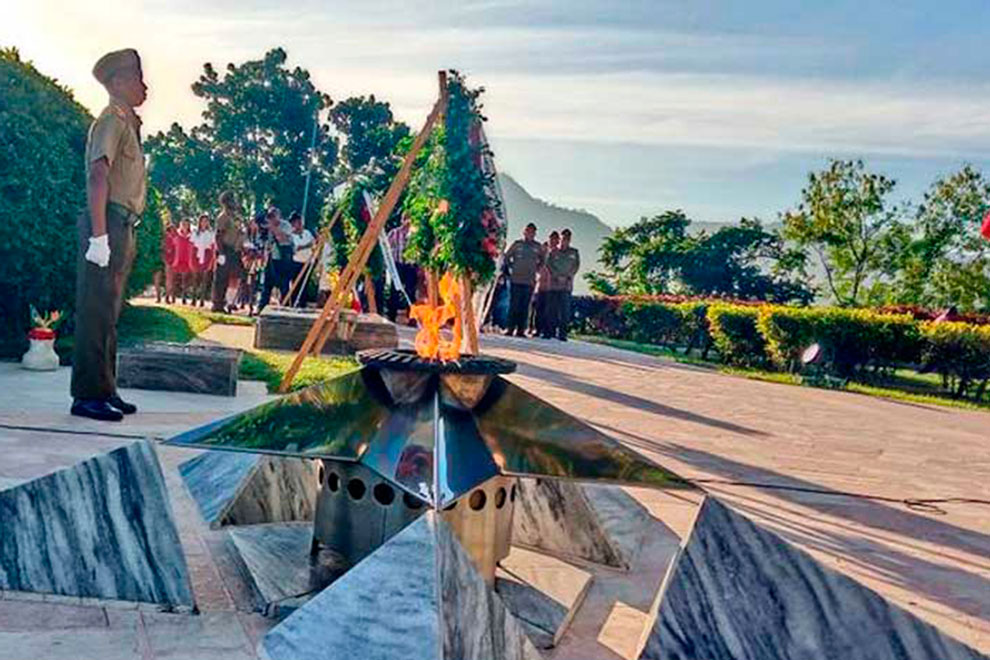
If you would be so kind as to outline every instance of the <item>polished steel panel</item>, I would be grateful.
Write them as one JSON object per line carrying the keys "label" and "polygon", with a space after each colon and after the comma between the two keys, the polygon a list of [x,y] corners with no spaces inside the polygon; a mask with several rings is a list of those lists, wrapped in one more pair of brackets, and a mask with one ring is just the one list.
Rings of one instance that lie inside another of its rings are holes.
{"label": "polished steel panel", "polygon": [[214,449],[270,453],[315,458],[357,459],[390,416],[385,397],[374,390],[379,386],[361,371],[355,371],[285,396],[247,411],[175,436],[166,444]]}
{"label": "polished steel panel", "polygon": [[428,502],[434,503],[434,402],[431,396],[416,404],[394,407],[388,417],[369,441],[368,447],[361,458],[361,462],[388,479]]}
{"label": "polished steel panel", "polygon": [[440,493],[440,507],[444,507],[460,498],[473,488],[499,474],[498,467],[480,434],[473,415],[460,409],[440,404],[439,435],[440,445],[438,453],[438,486]]}
{"label": "polished steel panel", "polygon": [[501,378],[497,378],[489,388],[487,395],[474,411],[479,431],[503,474],[543,476],[593,481],[599,480],[616,481],[633,485],[672,487],[691,487],[679,477],[597,430]]}

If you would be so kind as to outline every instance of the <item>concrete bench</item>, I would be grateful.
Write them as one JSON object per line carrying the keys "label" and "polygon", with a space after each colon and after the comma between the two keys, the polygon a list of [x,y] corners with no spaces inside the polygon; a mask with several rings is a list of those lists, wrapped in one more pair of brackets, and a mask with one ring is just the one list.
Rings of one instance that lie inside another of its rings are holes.
{"label": "concrete bench", "polygon": [[[396,348],[398,344],[398,335],[395,325],[380,315],[372,314],[359,314],[349,310],[342,310],[335,333],[324,346],[322,353],[350,355],[358,351],[371,348]],[[269,307],[262,311],[255,326],[254,348],[270,349],[298,351],[319,315],[319,310]]]}
{"label": "concrete bench", "polygon": [[119,351],[117,361],[117,382],[119,387],[155,390],[177,391],[228,396],[236,396],[238,371],[241,354],[241,350],[220,346],[155,342]]}

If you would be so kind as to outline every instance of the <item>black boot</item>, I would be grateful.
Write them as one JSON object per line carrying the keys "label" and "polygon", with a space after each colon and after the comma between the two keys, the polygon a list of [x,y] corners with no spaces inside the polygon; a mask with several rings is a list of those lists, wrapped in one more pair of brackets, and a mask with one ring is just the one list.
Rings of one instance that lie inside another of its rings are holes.
{"label": "black boot", "polygon": [[73,403],[70,411],[72,415],[84,417],[101,421],[121,421],[124,415],[118,410],[112,407],[106,400],[94,399],[76,399]]}

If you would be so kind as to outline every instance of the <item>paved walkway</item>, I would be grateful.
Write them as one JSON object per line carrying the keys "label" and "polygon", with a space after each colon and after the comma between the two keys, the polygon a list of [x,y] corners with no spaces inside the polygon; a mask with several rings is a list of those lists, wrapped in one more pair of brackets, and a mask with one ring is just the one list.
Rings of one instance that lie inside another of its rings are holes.
{"label": "paved walkway", "polygon": [[[985,653],[990,653],[990,505],[940,503],[941,513],[912,510],[902,504],[843,496],[846,491],[890,498],[990,498],[990,414],[880,400],[859,395],[748,381],[602,346],[486,337],[482,350],[520,362],[519,372],[512,378],[554,404],[594,424],[685,477],[715,480],[704,487],[826,562]],[[253,658],[253,643],[270,623],[243,611],[244,595],[233,592],[225,579],[221,536],[205,530],[173,466],[190,454],[163,446],[161,455],[204,616],[188,625],[214,627],[217,635],[171,630],[180,620],[174,615],[104,610],[99,627],[88,607],[60,610],[49,604],[0,603],[0,658],[169,657]],[[66,373],[60,372],[25,388],[13,365],[0,366],[0,486],[35,476],[129,440],[106,432],[141,435],[164,433],[255,404],[266,396],[249,385],[236,400],[198,402],[160,393],[135,393],[144,412],[121,426],[90,428],[65,414]],[[643,621],[636,607],[606,594],[589,594],[588,618],[574,623],[591,635],[606,617],[620,630],[634,631]],[[676,534],[684,534],[697,499],[635,492]],[[253,328],[214,326],[204,336],[231,345],[246,341]],[[62,639],[64,654],[23,654],[33,642],[49,649]],[[92,655],[79,655],[83,627]],[[13,426],[30,426],[71,432],[27,431]],[[726,481],[756,483],[763,487],[731,485]],[[629,639],[613,639],[610,648],[616,649]],[[573,657],[561,647],[554,658]]]}
{"label": "paved walkway", "polygon": [[[990,653],[990,504],[943,503],[939,512],[915,511],[901,504],[839,495],[845,491],[895,499],[974,498],[990,501],[990,414],[884,400],[855,394],[752,381],[598,345],[488,337],[482,350],[520,362],[516,380],[547,400],[601,428],[686,478],[716,480],[703,486],[819,558],[983,652]],[[764,488],[729,485],[724,481],[764,484]]]}

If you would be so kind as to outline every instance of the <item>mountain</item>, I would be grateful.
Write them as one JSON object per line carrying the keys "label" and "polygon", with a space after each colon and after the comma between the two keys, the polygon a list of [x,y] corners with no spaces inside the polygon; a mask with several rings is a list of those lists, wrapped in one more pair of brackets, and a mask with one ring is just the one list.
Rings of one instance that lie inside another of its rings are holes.
{"label": "mountain", "polygon": [[585,211],[569,209],[557,206],[532,196],[516,181],[507,174],[499,173],[498,177],[502,192],[508,223],[508,243],[522,236],[523,227],[531,221],[538,226],[538,239],[545,240],[550,231],[570,228],[572,232],[572,246],[579,250],[581,258],[581,267],[575,281],[575,293],[586,294],[590,291],[582,276],[584,273],[595,269],[597,265],[598,248],[604,238],[612,233],[612,229],[594,215]]}

